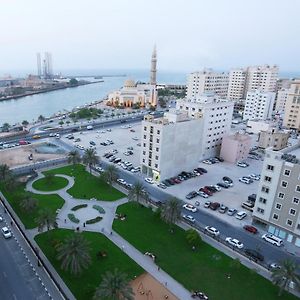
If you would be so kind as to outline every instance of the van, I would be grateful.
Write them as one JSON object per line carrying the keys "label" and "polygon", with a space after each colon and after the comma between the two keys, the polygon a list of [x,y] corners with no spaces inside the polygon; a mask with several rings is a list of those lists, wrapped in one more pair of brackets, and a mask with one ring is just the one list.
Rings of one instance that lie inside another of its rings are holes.
{"label": "van", "polygon": [[282,245],[283,245],[283,240],[272,234],[264,234],[262,237],[262,239],[270,243],[279,247]]}

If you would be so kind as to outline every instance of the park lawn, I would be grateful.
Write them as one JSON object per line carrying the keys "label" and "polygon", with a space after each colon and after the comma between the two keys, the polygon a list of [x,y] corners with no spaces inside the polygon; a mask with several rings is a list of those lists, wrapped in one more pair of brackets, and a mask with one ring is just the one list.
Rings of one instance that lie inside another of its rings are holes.
{"label": "park lawn", "polygon": [[[129,202],[118,207],[117,212],[128,215],[125,221],[115,220],[113,224],[113,229],[143,253],[147,251],[154,253],[157,258],[157,264],[170,275],[189,290],[201,290],[208,294],[211,299],[220,300],[248,300],[258,299],[271,300],[278,298],[278,288],[254,271],[249,269],[242,265],[235,267],[234,260],[207,244],[203,242],[197,247],[196,251],[192,251],[191,246],[187,243],[184,230],[176,226],[174,233],[170,233],[169,227],[156,215],[148,208]],[[286,293],[279,299],[292,300],[298,299],[291,294]],[[231,279],[227,278],[226,274],[231,274]]]}
{"label": "park lawn", "polygon": [[39,180],[34,181],[32,186],[33,186],[34,189],[42,191],[54,191],[59,190],[67,186],[68,184],[68,180],[65,178],[57,176],[55,176],[51,179],[50,183],[46,178],[37,179]]}
{"label": "park lawn", "polygon": [[113,201],[118,200],[126,196],[121,192],[109,185],[98,177],[95,176],[86,171],[84,166],[80,164],[74,166],[70,165],[55,169],[44,172],[45,174],[49,173],[56,174],[63,174],[75,177],[75,184],[67,192],[75,198],[80,199],[88,199],[95,198],[99,200],[108,201]]}
{"label": "park lawn", "polygon": [[[55,194],[49,195],[44,195],[36,194],[25,191],[25,184],[21,184],[12,192],[6,190],[1,184],[0,187],[1,191],[8,201],[24,225],[26,229],[31,229],[37,227],[37,224],[34,219],[38,216],[38,212],[42,209],[47,208],[51,209],[54,213],[58,209],[60,209],[64,204],[64,200],[60,196]],[[29,195],[37,200],[38,205],[34,212],[29,213],[25,212],[20,206],[19,203],[22,199],[24,195]]]}
{"label": "park lawn", "polygon": [[[90,232],[83,232],[84,237],[90,242],[92,262],[89,268],[84,270],[80,276],[76,276],[72,275],[68,272],[62,270],[60,266],[61,262],[56,259],[56,252],[53,244],[62,241],[67,236],[71,234],[77,234],[73,231],[64,229],[56,229],[48,232],[42,233],[36,236],[35,239],[38,244],[51,263],[74,295],[79,300],[92,299],[96,287],[100,284],[102,275],[107,271],[113,271],[116,267],[121,271],[126,273],[129,279],[133,279],[144,273],[144,270],[108,239],[100,233]],[[97,259],[96,255],[98,251],[104,251],[107,253],[107,257]]]}

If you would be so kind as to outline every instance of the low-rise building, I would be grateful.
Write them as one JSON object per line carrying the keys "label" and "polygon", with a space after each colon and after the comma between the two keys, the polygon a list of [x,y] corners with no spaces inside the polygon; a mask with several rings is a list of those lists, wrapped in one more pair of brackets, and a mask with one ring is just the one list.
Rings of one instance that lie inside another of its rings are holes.
{"label": "low-rise building", "polygon": [[276,128],[276,124],[274,121],[268,120],[270,121],[256,120],[248,120],[247,123],[246,132],[250,134],[258,134],[262,131],[267,131],[272,130],[275,126]]}
{"label": "low-rise building", "polygon": [[265,149],[271,147],[276,151],[286,148],[288,144],[288,140],[290,135],[289,131],[282,131],[275,128],[273,128],[273,129],[260,132],[258,142],[258,147]]}
{"label": "low-rise building", "polygon": [[266,149],[266,153],[261,175],[261,179],[258,187],[257,198],[253,212],[253,219],[254,223],[259,223],[264,225],[267,231],[279,237],[300,247],[300,173],[300,145],[299,143],[291,147],[283,149],[279,151],[275,151],[270,148]]}
{"label": "low-rise building", "polygon": [[223,138],[220,155],[221,158],[228,162],[235,163],[238,161],[242,161],[246,159],[248,156],[251,146],[252,139],[248,134],[244,134],[237,132],[237,133],[223,137]]}
{"label": "low-rise building", "polygon": [[141,153],[141,167],[142,173],[156,181],[160,181],[177,175],[184,170],[191,170],[197,166],[201,152],[201,138],[203,127],[203,119],[200,113],[195,114],[194,118],[189,118],[187,112],[179,111],[173,111],[165,114],[162,118],[155,119],[152,115],[145,116],[142,122]]}

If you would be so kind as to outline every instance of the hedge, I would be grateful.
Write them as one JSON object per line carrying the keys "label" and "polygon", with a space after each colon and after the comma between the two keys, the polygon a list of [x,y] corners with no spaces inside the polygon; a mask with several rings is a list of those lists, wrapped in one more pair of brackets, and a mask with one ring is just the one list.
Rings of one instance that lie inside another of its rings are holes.
{"label": "hedge", "polygon": [[85,208],[89,205],[85,204],[79,204],[81,205],[77,205],[70,209],[73,211],[76,211],[82,208]]}
{"label": "hedge", "polygon": [[93,224],[98,222],[102,220],[102,217],[98,216],[97,217],[86,221],[86,224]]}
{"label": "hedge", "polygon": [[68,218],[73,222],[75,223],[79,223],[80,221],[80,220],[76,218],[74,214],[68,214]]}
{"label": "hedge", "polygon": [[97,212],[104,214],[105,212],[105,211],[101,206],[97,205],[93,205],[93,208],[97,210],[99,211]]}

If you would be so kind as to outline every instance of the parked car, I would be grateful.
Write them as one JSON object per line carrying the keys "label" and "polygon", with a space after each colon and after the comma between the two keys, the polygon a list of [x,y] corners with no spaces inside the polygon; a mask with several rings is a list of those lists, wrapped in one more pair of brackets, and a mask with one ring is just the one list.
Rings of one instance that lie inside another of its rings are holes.
{"label": "parked car", "polygon": [[205,168],[199,167],[198,169],[203,173],[207,173],[207,170]]}
{"label": "parked car", "polygon": [[96,166],[95,169],[99,172],[104,172],[104,169],[102,167],[98,166]]}
{"label": "parked car", "polygon": [[197,210],[198,209],[194,206],[190,204],[184,204],[183,207],[185,209],[192,212],[196,212]]}
{"label": "parked car", "polygon": [[226,176],[225,175],[222,179],[224,182],[233,183],[233,180],[230,178]]}
{"label": "parked car", "polygon": [[283,240],[276,236],[272,234],[264,234],[262,237],[262,239],[270,243],[279,247],[283,245]]}
{"label": "parked car", "polygon": [[278,269],[276,270],[281,269],[281,265],[278,264],[274,262],[272,264],[271,262],[268,266],[269,270],[275,270]]}
{"label": "parked car", "polygon": [[219,208],[218,210],[219,212],[224,214],[228,209],[228,207],[222,204]]}
{"label": "parked car", "polygon": [[200,191],[199,190],[198,195],[204,198],[208,198],[208,195],[204,192]]}
{"label": "parked car", "polygon": [[193,192],[188,193],[185,198],[189,200],[194,198],[199,194],[195,191],[191,191]]}
{"label": "parked car", "polygon": [[233,216],[237,211],[235,208],[231,208],[229,209],[228,209],[227,213],[229,216]]}
{"label": "parked car", "polygon": [[203,160],[202,163],[206,164],[210,164],[208,165],[212,164],[212,161],[207,159],[205,160]]}
{"label": "parked car", "polygon": [[244,184],[249,184],[252,182],[247,178],[241,177],[240,179],[239,177],[239,182],[246,183]]}
{"label": "parked car", "polygon": [[258,231],[256,227],[249,225],[244,225],[243,228],[248,231],[254,234],[256,234]]}
{"label": "parked car", "polygon": [[206,188],[202,187],[204,188],[200,188],[199,191],[201,191],[205,193],[209,196],[212,196],[213,194],[211,191]]}
{"label": "parked car", "polygon": [[216,237],[217,235],[218,237],[220,233],[219,230],[218,230],[215,228],[210,226],[206,226],[205,229],[205,231]]}
{"label": "parked car", "polygon": [[223,188],[228,189],[230,187],[229,184],[228,184],[224,182],[220,182],[218,183],[217,184],[217,185]]}
{"label": "parked car", "polygon": [[229,237],[228,236],[225,240],[226,242],[234,247],[239,248],[237,249],[242,249],[244,247],[243,242],[242,244],[239,240]]}
{"label": "parked car", "polygon": [[209,208],[211,203],[210,201],[206,201],[204,204],[205,209],[206,208]]}
{"label": "parked car", "polygon": [[166,189],[168,187],[163,183],[159,183],[157,186],[163,189]]}
{"label": "parked car", "polygon": [[243,211],[241,211],[237,213],[235,217],[237,217],[235,218],[241,220],[244,219],[247,215],[247,213]]}
{"label": "parked car", "polygon": [[117,179],[117,181],[119,184],[126,185],[126,183],[127,183],[124,179],[121,178]]}
{"label": "parked car", "polygon": [[193,223],[195,223],[195,218],[190,215],[183,215],[182,218],[187,221]]}
{"label": "parked car", "polygon": [[216,202],[212,202],[211,204],[210,202],[210,209],[215,210],[216,210],[220,207],[220,203]]}
{"label": "parked car", "polygon": [[11,232],[7,227],[3,227],[1,230],[2,234],[3,234],[4,238],[8,238],[12,237],[12,233]]}
{"label": "parked car", "polygon": [[264,261],[264,256],[259,253],[258,251],[251,249],[245,249],[245,254],[249,257],[255,260],[256,261],[262,261],[260,262]]}
{"label": "parked car", "polygon": [[145,178],[145,181],[150,184],[153,184],[154,182],[152,178]]}
{"label": "parked car", "polygon": [[97,144],[93,141],[88,142],[91,143],[89,144],[95,146]]}
{"label": "parked car", "polygon": [[257,181],[260,180],[260,175],[258,174],[251,174],[248,176],[252,179]]}
{"label": "parked car", "polygon": [[248,163],[238,161],[236,165],[240,167],[241,167],[245,168],[249,166],[249,164],[246,164]]}

